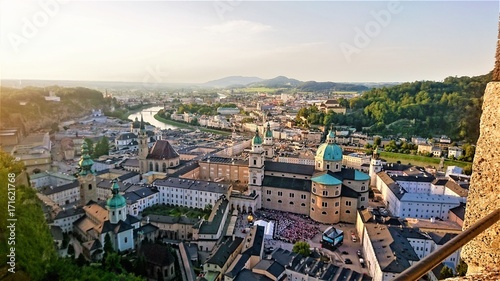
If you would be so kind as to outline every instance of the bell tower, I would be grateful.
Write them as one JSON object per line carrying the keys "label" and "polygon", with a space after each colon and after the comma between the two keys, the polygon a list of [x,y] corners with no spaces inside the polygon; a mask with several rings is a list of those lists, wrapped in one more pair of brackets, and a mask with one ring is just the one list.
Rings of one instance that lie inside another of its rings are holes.
{"label": "bell tower", "polygon": [[147,133],[145,129],[145,125],[141,114],[140,129],[138,135],[138,147],[139,145],[138,152],[138,156],[140,172],[141,174],[147,172],[147,163],[146,159],[149,152],[148,141],[148,137]]}
{"label": "bell tower", "polygon": [[382,171],[382,164],[380,159],[380,155],[378,149],[378,147],[375,147],[371,160],[370,165],[369,171],[370,181],[370,186],[374,186],[376,185],[376,181],[377,173],[380,173],[378,172]]}
{"label": "bell tower", "polygon": [[83,141],[82,148],[81,158],[79,162],[80,171],[78,174],[78,180],[80,184],[80,203],[83,205],[87,204],[91,200],[98,202],[97,191],[97,187],[95,173],[92,169],[94,162],[90,157],[87,142]]}

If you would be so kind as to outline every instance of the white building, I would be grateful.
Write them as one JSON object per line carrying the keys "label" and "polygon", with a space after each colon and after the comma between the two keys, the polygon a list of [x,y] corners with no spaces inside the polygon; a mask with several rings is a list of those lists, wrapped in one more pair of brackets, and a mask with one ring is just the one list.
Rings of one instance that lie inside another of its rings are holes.
{"label": "white building", "polygon": [[448,158],[450,158],[454,157],[456,159],[463,155],[463,149],[459,147],[449,147],[448,150]]}
{"label": "white building", "polygon": [[[449,210],[460,205],[460,197],[442,194],[433,194],[431,191],[431,184],[434,179],[428,182],[429,177],[425,177],[415,178],[414,183],[408,180],[412,177],[395,175],[391,176],[385,172],[380,172],[377,174],[376,185],[377,189],[380,191],[389,211],[395,216],[406,218],[426,218],[439,217],[443,219],[448,219]],[[399,179],[404,179],[400,183]],[[425,186],[421,183],[427,183]]]}
{"label": "white building", "polygon": [[138,190],[125,193],[124,197],[127,203],[127,209],[128,213],[134,216],[138,216],[145,208],[153,206],[159,204],[159,192],[150,188],[145,187]]}
{"label": "white building", "polygon": [[39,189],[39,192],[49,197],[52,201],[61,206],[77,202],[80,198],[80,183],[76,180],[70,183],[58,186],[50,186]]}
{"label": "white building", "polygon": [[167,179],[158,179],[154,181],[152,185],[158,189],[159,193],[159,204],[168,204],[196,208],[204,208],[208,205],[214,206],[215,202],[224,196],[228,199],[232,189],[232,185],[208,181],[184,179],[180,178],[171,177]]}

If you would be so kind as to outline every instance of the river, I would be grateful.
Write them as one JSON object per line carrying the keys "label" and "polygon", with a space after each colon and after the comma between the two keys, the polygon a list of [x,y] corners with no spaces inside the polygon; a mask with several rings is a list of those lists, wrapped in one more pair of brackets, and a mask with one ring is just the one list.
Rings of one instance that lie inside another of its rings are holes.
{"label": "river", "polygon": [[144,121],[149,123],[154,126],[161,129],[177,129],[177,127],[167,124],[166,124],[155,119],[154,116],[160,109],[163,109],[163,106],[156,106],[152,107],[146,108],[139,112],[132,114],[128,116],[128,119],[133,120],[135,120],[136,116],[140,121],[141,116],[141,112],[142,113]]}

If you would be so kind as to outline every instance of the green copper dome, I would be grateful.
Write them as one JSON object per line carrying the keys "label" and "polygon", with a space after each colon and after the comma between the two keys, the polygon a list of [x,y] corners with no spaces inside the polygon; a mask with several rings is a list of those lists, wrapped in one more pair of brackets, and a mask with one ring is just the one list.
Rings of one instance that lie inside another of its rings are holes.
{"label": "green copper dome", "polygon": [[256,132],[255,135],[252,140],[252,145],[253,145],[260,144],[258,145],[262,144],[262,140],[260,136],[259,137],[258,128],[256,128]]}
{"label": "green copper dome", "polygon": [[267,124],[267,127],[265,135],[266,138],[272,138],[273,136],[270,126],[269,121]]}
{"label": "green copper dome", "polygon": [[328,134],[326,143],[321,144],[318,149],[316,155],[316,157],[320,157],[322,159],[326,161],[341,161],[342,159],[342,150],[339,146],[335,144],[335,134],[332,129]]}
{"label": "green copper dome", "polygon": [[82,145],[82,149],[81,158],[79,162],[80,169],[81,169],[79,174],[83,176],[93,172],[91,170],[91,169],[94,163],[92,159],[90,157],[87,142],[84,141]]}
{"label": "green copper dome", "polygon": [[112,194],[113,194],[112,198],[108,199],[106,205],[109,210],[116,209],[122,208],[126,206],[126,200],[123,196],[119,194],[119,187],[116,181],[116,180],[113,181],[112,190]]}

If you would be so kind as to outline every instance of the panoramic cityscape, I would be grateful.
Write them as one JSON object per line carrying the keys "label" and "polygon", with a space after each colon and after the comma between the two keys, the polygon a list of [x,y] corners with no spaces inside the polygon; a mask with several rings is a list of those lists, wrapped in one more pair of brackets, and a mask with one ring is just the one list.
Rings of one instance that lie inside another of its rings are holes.
{"label": "panoramic cityscape", "polygon": [[338,281],[441,280],[454,277],[458,280],[500,280],[500,226],[500,178],[496,169],[500,162],[498,130],[500,83],[500,36],[499,3],[494,1],[352,1],[199,1],[22,1],[6,0],[1,2],[0,170],[0,280],[77,280]]}

